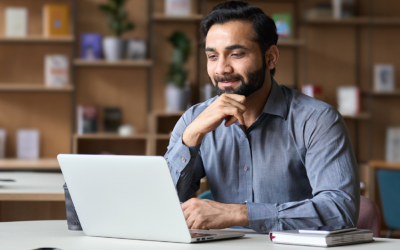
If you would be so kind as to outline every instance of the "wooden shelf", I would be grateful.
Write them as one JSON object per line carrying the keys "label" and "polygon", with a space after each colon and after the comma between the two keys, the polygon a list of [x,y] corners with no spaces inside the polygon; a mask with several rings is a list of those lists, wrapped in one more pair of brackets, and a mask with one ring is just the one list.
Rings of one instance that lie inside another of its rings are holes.
{"label": "wooden shelf", "polygon": [[371,115],[368,113],[361,113],[357,115],[342,115],[343,118],[346,119],[363,120],[367,120],[371,118]]}
{"label": "wooden shelf", "polygon": [[168,16],[162,13],[154,13],[152,18],[156,21],[200,21],[205,17],[202,15],[198,14],[194,14],[187,16]]}
{"label": "wooden shelf", "polygon": [[303,40],[293,39],[289,39],[285,40],[278,40],[277,44],[278,48],[281,47],[300,47],[305,45],[305,42]]}
{"label": "wooden shelf", "polygon": [[88,134],[82,134],[80,135],[76,134],[73,136],[77,139],[81,139],[100,140],[105,140],[103,139],[110,140],[125,140],[130,139],[128,140],[136,139],[140,139],[140,140],[144,139],[148,139],[148,134],[137,134],[126,136],[120,136],[119,134],[115,133],[90,133]]}
{"label": "wooden shelf", "polygon": [[400,163],[388,162],[380,160],[373,160],[369,161],[369,166],[376,168],[391,169],[396,170],[400,170]]}
{"label": "wooden shelf", "polygon": [[177,116],[181,116],[186,112],[184,111],[172,112],[168,112],[161,110],[155,110],[157,111],[153,111],[152,114],[159,117],[166,117]]}
{"label": "wooden shelf", "polygon": [[33,36],[21,37],[12,37],[0,36],[0,43],[3,42],[9,42],[34,43],[69,43],[74,42],[74,37],[72,36],[52,37],[44,37],[40,35],[31,35]]}
{"label": "wooden shelf", "polygon": [[396,90],[392,91],[363,91],[363,94],[377,96],[400,96],[400,90]]}
{"label": "wooden shelf", "polygon": [[157,139],[164,140],[169,140],[171,137],[171,135],[169,134],[159,134],[155,135],[156,140]]}
{"label": "wooden shelf", "polygon": [[75,59],[74,61],[74,65],[76,66],[80,66],[85,67],[83,66],[92,67],[151,67],[152,65],[152,61],[150,60],[122,60],[116,61],[96,60],[91,60]]}
{"label": "wooden shelf", "polygon": [[8,91],[9,92],[70,92],[74,90],[74,87],[70,84],[67,85],[62,87],[49,87],[43,84],[12,84],[0,83],[0,92]]}
{"label": "wooden shelf", "polygon": [[58,162],[56,158],[43,158],[41,159],[0,159],[0,170],[60,170],[60,168]]}
{"label": "wooden shelf", "polygon": [[306,23],[310,24],[323,25],[400,25],[400,18],[393,18],[379,17],[375,18],[361,17],[353,17],[351,18],[344,18],[340,19],[328,18],[310,18],[306,20]]}

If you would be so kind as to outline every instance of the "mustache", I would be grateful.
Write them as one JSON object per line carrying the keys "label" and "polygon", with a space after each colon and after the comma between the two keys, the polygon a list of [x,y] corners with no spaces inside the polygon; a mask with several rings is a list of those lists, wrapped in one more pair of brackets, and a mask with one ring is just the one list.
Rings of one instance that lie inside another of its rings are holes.
{"label": "mustache", "polygon": [[243,77],[241,75],[237,74],[235,75],[230,75],[218,76],[214,76],[214,81],[217,82],[225,82],[235,80],[243,80]]}

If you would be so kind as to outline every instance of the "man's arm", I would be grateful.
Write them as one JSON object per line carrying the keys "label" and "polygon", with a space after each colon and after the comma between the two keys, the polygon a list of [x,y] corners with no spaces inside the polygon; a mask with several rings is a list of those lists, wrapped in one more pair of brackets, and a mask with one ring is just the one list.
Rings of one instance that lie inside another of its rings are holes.
{"label": "man's arm", "polygon": [[196,117],[192,117],[192,109],[185,113],[180,119],[173,130],[167,152],[164,157],[167,161],[179,197],[181,201],[185,201],[191,197],[199,188],[201,178],[205,176],[204,168],[201,157],[197,157],[199,153],[199,149],[203,138],[206,134],[214,130],[225,120],[225,126],[229,126],[237,120],[244,124],[243,114],[245,111],[245,107],[243,104],[245,100],[244,96],[232,94],[223,94],[207,107],[201,114]]}
{"label": "man's arm", "polygon": [[[313,199],[289,202],[281,204],[247,202],[247,218],[243,217],[241,221],[231,221],[240,226],[247,220],[251,229],[260,232],[268,232],[274,230],[285,230],[305,228],[312,228],[326,226],[356,226],[358,218],[360,193],[359,192],[359,178],[357,165],[347,129],[342,117],[333,109],[327,109],[314,115],[304,126],[304,140],[307,152],[305,158],[305,165],[310,183],[313,189]],[[202,201],[190,201],[187,207],[191,207],[185,215],[191,219],[192,229],[201,224],[201,228],[221,228],[215,223],[211,223],[213,218],[217,221],[225,215],[237,211],[228,204],[219,204],[221,213],[208,215],[203,208],[207,205]]]}
{"label": "man's arm", "polygon": [[360,193],[359,188],[360,183],[359,180],[358,168],[347,127],[343,119],[337,111],[331,107],[315,113],[304,125],[304,141],[306,149],[305,164],[308,178],[313,191],[313,198],[305,200],[285,203],[283,204],[259,204],[251,203],[247,204],[249,215],[250,227],[256,230],[268,228],[264,231],[275,230],[283,230],[303,228],[309,228],[325,226],[347,226],[356,227],[358,218]]}

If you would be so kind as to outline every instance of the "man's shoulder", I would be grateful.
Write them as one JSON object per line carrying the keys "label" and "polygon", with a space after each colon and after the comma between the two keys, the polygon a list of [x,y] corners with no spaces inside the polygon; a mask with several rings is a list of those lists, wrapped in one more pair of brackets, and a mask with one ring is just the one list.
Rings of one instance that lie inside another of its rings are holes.
{"label": "man's shoulder", "polygon": [[302,119],[308,120],[313,117],[315,118],[322,116],[326,118],[330,117],[332,118],[336,118],[340,116],[340,113],[334,107],[329,104],[311,97],[291,88],[281,85],[281,88],[285,93],[288,98],[289,108],[289,115],[296,117],[299,119],[304,118]]}

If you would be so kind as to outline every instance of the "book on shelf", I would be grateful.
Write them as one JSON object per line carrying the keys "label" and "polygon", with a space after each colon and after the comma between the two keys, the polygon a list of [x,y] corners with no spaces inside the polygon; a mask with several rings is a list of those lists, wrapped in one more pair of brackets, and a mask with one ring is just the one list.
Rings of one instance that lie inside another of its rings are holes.
{"label": "book on shelf", "polygon": [[4,129],[0,129],[0,159],[5,158],[6,141],[6,130]]}
{"label": "book on shelf", "polygon": [[69,6],[62,4],[46,4],[43,8],[43,29],[45,37],[64,36],[70,35],[70,25]]}
{"label": "book on shelf", "polygon": [[112,107],[106,107],[104,108],[103,109],[103,126],[104,132],[118,132],[118,128],[120,127],[122,119],[121,109],[120,108]]}
{"label": "book on shelf", "polygon": [[393,162],[400,163],[400,127],[388,127],[386,133],[386,141],[385,160],[388,162]]}
{"label": "book on shelf", "polygon": [[360,114],[361,106],[361,101],[360,88],[356,86],[342,86],[337,88],[337,93],[338,111],[343,115],[349,115],[351,116]]}
{"label": "book on shelf", "polygon": [[338,19],[352,17],[354,16],[355,2],[355,0],[332,0],[333,12],[333,18]]}
{"label": "book on shelf", "polygon": [[19,129],[17,132],[17,136],[16,140],[17,144],[17,158],[20,159],[37,159],[39,158],[40,148],[40,134],[39,130],[35,129]]}
{"label": "book on shelf", "polygon": [[165,14],[168,16],[189,16],[191,13],[191,0],[166,0],[164,1],[165,7]]}
{"label": "book on shelf", "polygon": [[81,59],[88,60],[97,60],[101,59],[102,53],[102,38],[101,34],[95,33],[86,33],[81,35],[81,48],[80,53]]}
{"label": "book on shelf", "polygon": [[334,246],[355,244],[373,242],[373,233],[371,230],[357,229],[349,232],[333,233],[324,234],[318,233],[308,233],[298,232],[302,230],[291,230],[275,232],[270,232],[270,241],[274,243],[282,244],[301,245],[309,246],[330,247]]}
{"label": "book on shelf", "polygon": [[287,39],[291,38],[292,29],[291,28],[291,14],[287,13],[274,13],[276,14],[272,14],[272,17],[275,22],[276,27],[279,38],[280,39]]}
{"label": "book on shelf", "polygon": [[5,36],[10,37],[25,37],[27,36],[28,16],[28,12],[26,8],[18,7],[9,7],[5,8]]}
{"label": "book on shelf", "polygon": [[55,54],[53,55],[46,55],[45,58],[45,82],[46,86],[53,87],[62,87],[66,86],[69,82],[69,60],[67,56],[65,55],[59,55]]}
{"label": "book on shelf", "polygon": [[317,85],[309,84],[302,86],[302,93],[309,96],[319,100],[323,101],[323,94],[322,87]]}
{"label": "book on shelf", "polygon": [[92,133],[96,133],[97,132],[98,116],[98,109],[96,106],[92,105],[79,105],[77,108],[77,130],[78,134]]}
{"label": "book on shelf", "polygon": [[375,64],[374,67],[374,90],[377,91],[394,91],[395,87],[395,74],[394,65],[392,64]]}

